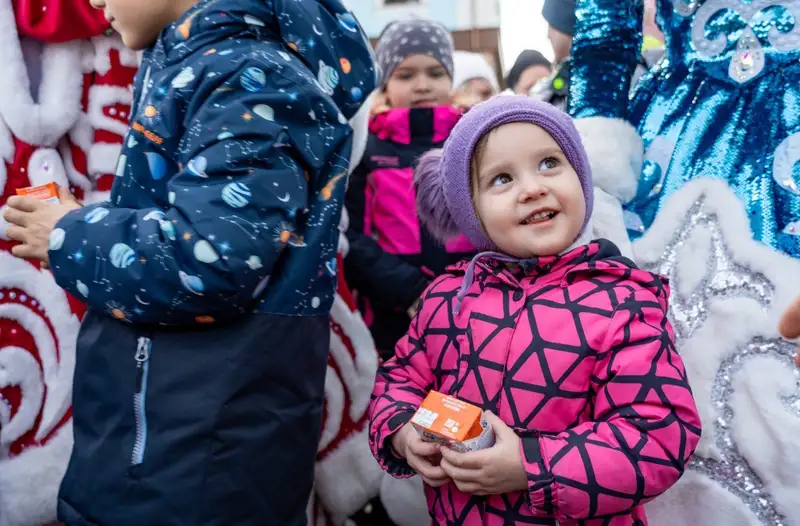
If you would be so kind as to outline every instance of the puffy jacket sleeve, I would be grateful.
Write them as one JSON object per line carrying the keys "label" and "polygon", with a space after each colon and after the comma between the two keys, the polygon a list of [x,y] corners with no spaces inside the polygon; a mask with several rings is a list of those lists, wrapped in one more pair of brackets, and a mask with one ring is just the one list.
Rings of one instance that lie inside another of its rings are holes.
{"label": "puffy jacket sleeve", "polygon": [[397,256],[384,251],[373,238],[366,234],[367,208],[366,203],[368,170],[361,164],[351,176],[347,193],[346,207],[350,216],[350,225],[347,231],[347,236],[350,246],[350,251],[345,261],[345,271],[349,284],[376,305],[389,309],[408,309],[420,296],[429,282],[429,278],[418,268],[406,262]]}
{"label": "puffy jacket sleeve", "polygon": [[639,59],[642,37],[643,2],[635,0],[577,0],[576,5],[576,23],[571,58],[569,113],[576,118],[600,116],[614,118],[626,118],[628,113],[628,97],[631,80]]}
{"label": "puffy jacket sleeve", "polygon": [[680,478],[700,438],[701,424],[682,361],[675,349],[673,333],[663,304],[649,291],[639,290],[617,308],[611,321],[606,343],[598,354],[592,377],[591,389],[596,394],[591,402],[593,420],[556,435],[543,434],[522,439],[522,454],[529,481],[529,501],[534,514],[564,520],[578,520],[626,513],[667,490]]}
{"label": "puffy jacket sleeve", "polygon": [[[300,151],[282,130],[288,129],[295,137],[318,133],[320,123],[305,118],[305,111],[279,111],[283,108],[309,106],[319,95],[312,90],[299,96],[269,89],[253,93],[234,90],[217,90],[192,105],[185,123],[187,137],[182,137],[178,172],[165,179],[170,203],[164,208],[140,209],[118,208],[106,202],[69,213],[59,222],[50,240],[50,262],[58,284],[91,306],[134,323],[187,324],[237,316],[251,308],[260,285],[265,284],[288,243],[296,242],[297,216],[310,205],[309,184],[305,171],[298,161],[312,154]],[[312,180],[316,173],[338,173],[330,164],[348,140],[349,128],[338,123],[336,113],[330,113],[331,147],[313,152],[320,160],[319,166],[310,168]]]}
{"label": "puffy jacket sleeve", "polygon": [[404,459],[395,454],[389,438],[409,421],[426,396],[434,387],[435,378],[430,365],[425,337],[431,318],[443,309],[449,308],[445,299],[436,292],[437,285],[453,277],[445,275],[437,279],[422,296],[418,312],[412,321],[408,333],[397,343],[394,357],[380,366],[373,391],[369,410],[370,426],[369,439],[372,452],[384,470],[397,478],[413,476],[414,472]]}

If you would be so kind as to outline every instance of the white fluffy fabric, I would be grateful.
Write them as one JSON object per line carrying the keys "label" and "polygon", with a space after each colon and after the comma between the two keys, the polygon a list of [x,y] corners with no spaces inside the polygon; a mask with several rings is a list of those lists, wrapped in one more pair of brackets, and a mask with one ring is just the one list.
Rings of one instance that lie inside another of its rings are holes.
{"label": "white fluffy fabric", "polygon": [[396,479],[385,473],[380,485],[381,501],[390,519],[398,526],[419,526],[427,524],[431,521],[424,492],[422,479],[418,476],[405,479]]}
{"label": "white fluffy fabric", "polygon": [[634,127],[624,120],[601,117],[588,117],[574,120],[580,134],[591,165],[594,185],[625,203],[631,200],[635,195],[643,161],[643,142]]}
{"label": "white fluffy fabric", "polygon": [[462,51],[454,51],[453,56],[454,71],[453,78],[453,85],[454,89],[458,89],[469,80],[476,79],[483,79],[489,81],[495,93],[500,91],[496,73],[483,56],[477,53]]}
{"label": "white fluffy fabric", "polygon": [[619,200],[596,186],[594,190],[594,206],[591,220],[592,236],[594,239],[603,238],[610,240],[616,245],[624,256],[633,259],[633,251],[630,239],[627,232],[623,218],[623,213],[621,204]]}
{"label": "white fluffy fabric", "polygon": [[[663,261],[665,252],[676,232],[686,230],[690,208],[703,199],[703,212],[716,215],[723,239],[714,241],[711,230],[701,225],[696,226],[677,253],[676,267],[668,273],[673,281],[673,304],[679,298],[691,298],[692,305],[698,306],[707,298],[707,318],[692,316],[684,320],[674,318],[676,322],[693,329],[686,339],[679,340],[678,349],[685,363],[703,424],[703,437],[695,455],[700,458],[719,459],[721,454],[715,423],[723,416],[713,399],[713,388],[723,360],[739,354],[744,368],[731,377],[733,393],[729,401],[734,417],[727,424],[739,452],[764,483],[764,488],[787,518],[787,525],[800,526],[800,416],[789,409],[785,401],[799,395],[797,372],[788,355],[782,357],[741,355],[741,350],[755,338],[778,339],[777,326],[780,315],[792,299],[800,295],[800,263],[753,240],[744,208],[730,188],[722,180],[698,179],[687,184],[669,199],[649,230],[634,246],[637,264],[647,267]],[[673,526],[677,524],[709,524],[729,526],[748,526],[759,524],[742,499],[724,488],[724,480],[714,480],[691,469],[670,492],[648,505],[651,526]],[[707,276],[731,272],[735,281],[738,270],[716,268],[714,244],[722,242],[736,266],[760,274],[771,286],[771,303],[765,308],[749,295],[728,293],[722,298],[701,289]]]}
{"label": "white fluffy fabric", "polygon": [[[325,387],[326,417],[320,443],[320,452],[329,448],[333,442],[337,445],[318,459],[315,472],[315,496],[329,515],[333,525],[345,524],[347,517],[362,509],[377,493],[383,472],[369,450],[366,423],[360,427],[349,423],[358,423],[365,417],[378,365],[378,356],[373,339],[358,310],[352,310],[341,296],[337,294],[330,314],[332,321],[338,325],[344,337],[337,331],[331,330],[330,355]],[[346,228],[346,212],[343,216]]]}
{"label": "white fluffy fabric", "polygon": [[18,457],[0,462],[0,526],[28,526],[51,523],[56,516],[57,496],[61,480],[64,475],[72,447],[72,421],[61,428],[49,443],[42,447],[30,448]]}

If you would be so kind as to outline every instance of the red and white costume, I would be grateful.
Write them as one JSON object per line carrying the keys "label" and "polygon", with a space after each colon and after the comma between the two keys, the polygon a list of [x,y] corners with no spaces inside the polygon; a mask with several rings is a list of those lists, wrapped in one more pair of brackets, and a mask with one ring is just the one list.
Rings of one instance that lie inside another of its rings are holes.
{"label": "red and white costume", "polygon": [[[0,0],[0,117],[0,208],[17,188],[53,181],[70,188],[87,201],[99,200],[110,187],[119,148],[125,130],[131,99],[130,88],[137,63],[136,54],[124,48],[117,36],[104,36],[107,25],[101,13],[93,10],[86,0]],[[55,519],[56,493],[71,450],[71,399],[76,335],[84,307],[59,288],[48,271],[41,270],[38,265],[12,257],[10,251],[12,244],[5,236],[6,224],[0,220],[0,525],[7,526],[41,524]]]}

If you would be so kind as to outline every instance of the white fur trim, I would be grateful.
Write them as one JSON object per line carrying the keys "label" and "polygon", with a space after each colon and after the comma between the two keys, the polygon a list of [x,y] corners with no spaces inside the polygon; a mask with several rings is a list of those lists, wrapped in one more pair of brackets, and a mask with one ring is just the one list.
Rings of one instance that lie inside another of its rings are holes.
{"label": "white fur trim", "polygon": [[10,163],[13,162],[15,151],[15,146],[12,134],[5,123],[1,114],[0,115],[0,193],[3,193],[7,180],[7,172],[6,163]]}
{"label": "white fur trim", "polygon": [[694,472],[687,472],[678,484],[652,502],[646,505],[649,526],[766,526],[740,501],[719,484]]}
{"label": "white fur trim", "polygon": [[344,406],[345,402],[344,387],[341,380],[336,374],[335,370],[329,365],[326,370],[325,389],[325,420],[320,439],[319,445],[319,449],[323,449],[329,446],[335,438],[341,428],[345,408]]}
{"label": "white fur trim", "polygon": [[353,143],[350,157],[349,172],[352,173],[361,161],[365,150],[369,133],[369,120],[373,97],[371,93],[359,110],[350,121],[350,124],[353,129]]}
{"label": "white fur trim", "polygon": [[[6,234],[6,230],[10,224],[4,218],[4,213],[7,208],[7,206],[5,203],[0,209],[0,239],[7,241],[9,240]],[[2,166],[2,162],[0,160],[0,166]]]}
{"label": "white fur trim", "polygon": [[633,259],[633,251],[631,243],[623,218],[623,214],[622,207],[618,199],[612,196],[600,188],[595,185],[594,192],[594,203],[591,223],[593,238],[604,238],[613,242],[624,256]]}
{"label": "white fur trim", "polygon": [[[40,374],[40,370],[35,358],[26,350],[18,347],[8,346],[0,348],[0,388],[18,385],[21,389],[24,396],[16,413],[12,419],[10,414],[0,415],[0,451],[6,452],[11,444],[33,428],[44,397],[44,387]],[[29,316],[21,307],[14,305],[1,305],[0,310],[0,317],[18,319]],[[45,321],[37,319],[43,325]]]}
{"label": "white fur trim", "polygon": [[121,151],[122,145],[118,143],[96,143],[91,146],[88,156],[88,172],[94,176],[106,174],[112,174],[115,172]]}
{"label": "white fur trim", "polygon": [[[722,415],[713,400],[712,391],[722,361],[741,352],[754,338],[778,339],[777,327],[779,318],[789,302],[800,294],[800,262],[777,252],[752,239],[746,211],[732,190],[722,180],[699,178],[687,184],[668,199],[648,232],[634,244],[635,260],[642,266],[649,267],[663,260],[666,248],[678,231],[684,229],[691,208],[702,199],[704,213],[716,215],[724,244],[735,263],[763,276],[773,287],[771,304],[765,309],[750,296],[730,296],[709,301],[706,306],[707,318],[693,316],[684,320],[672,314],[677,329],[686,324],[694,326],[694,333],[679,341],[679,351],[685,363],[705,431],[696,453],[698,457],[719,458],[721,453],[714,441],[714,422]],[[730,402],[735,418],[727,423],[740,452],[764,482],[766,489],[780,506],[791,524],[800,524],[800,422],[800,418],[784,405],[783,397],[799,395],[795,369],[788,356],[779,361],[770,357],[755,358],[744,356],[744,368],[731,379],[733,392]],[[649,505],[654,517],[663,517],[663,522],[651,521],[654,526],[669,526],[682,523],[677,516],[692,517],[691,524],[753,525],[746,513],[739,513],[742,506],[722,505],[712,482],[697,484],[697,480],[705,476],[690,471],[669,494],[681,496],[681,500],[658,499]],[[673,302],[680,298],[690,298],[697,307],[706,292],[698,289],[714,260],[711,231],[701,225],[696,227],[676,256],[675,270],[664,269],[679,282],[674,291]],[[694,492],[691,508],[684,499],[687,492]]]}
{"label": "white fur trim", "polygon": [[316,464],[315,483],[317,495],[327,511],[331,514],[334,524],[341,524],[345,518],[355,513],[362,508],[373,498],[378,495],[379,485],[385,474],[371,453],[369,446],[367,430],[365,429],[350,436],[325,458]]}
{"label": "white fur trim", "polygon": [[119,54],[120,62],[123,67],[138,68],[138,60],[136,52],[131,50],[124,45],[119,35],[115,33],[111,36],[98,36],[91,39],[94,50],[94,55],[92,65],[93,70],[103,76],[107,74],[111,69],[110,50],[116,50]]}
{"label": "white fur trim", "polygon": [[81,69],[84,74],[94,73],[94,58],[95,54],[94,47],[90,40],[85,40],[81,42]]}
{"label": "white fur trim", "polygon": [[[334,367],[329,366],[326,375],[325,395],[326,399],[326,421],[322,433],[319,447],[320,451],[328,447],[340,431],[345,411],[353,421],[359,420],[367,410],[377,368],[377,352],[369,331],[358,312],[351,311],[346,302],[337,293],[330,315],[332,320],[340,326],[352,344],[355,356],[351,355],[346,345],[336,333],[331,330],[330,355],[339,370],[338,376]],[[346,398],[345,393],[349,394],[350,404],[349,408],[344,406]]]}
{"label": "white fur trim", "polygon": [[69,132],[69,138],[82,150],[87,153],[94,141],[94,131],[92,127],[92,123],[87,113],[81,111],[74,126]]}
{"label": "white fur trim", "polygon": [[132,92],[126,87],[122,87],[106,85],[94,85],[89,89],[88,104],[88,114],[91,125],[96,130],[104,130],[118,135],[122,137],[126,135],[128,126],[126,123],[105,115],[104,110],[106,107],[117,104],[121,104],[130,106],[132,103]]}
{"label": "white fur trim", "polygon": [[92,182],[86,175],[78,171],[74,165],[74,162],[70,143],[66,140],[62,140],[59,144],[58,151],[63,160],[67,178],[71,184],[80,188],[85,192],[91,191],[92,186]]}
{"label": "white fur trim", "polygon": [[10,0],[0,0],[0,62],[3,66],[3,72],[0,76],[0,114],[14,135],[28,144],[53,146],[74,123],[80,110],[83,76],[81,70],[81,45],[79,41],[61,44],[46,44],[42,52],[42,77],[38,92],[38,105],[30,94],[30,82],[22,52]]}
{"label": "white fur trim", "polygon": [[56,519],[57,496],[60,484],[65,472],[72,448],[72,424],[70,420],[45,446],[31,448],[15,458],[0,461],[0,525],[5,526],[30,526],[36,524],[47,524]]}
{"label": "white fur trim", "polygon": [[[14,319],[33,336],[41,362],[41,373],[47,392],[43,407],[42,419],[36,434],[37,441],[42,439],[53,430],[70,406],[72,391],[72,379],[75,363],[75,345],[80,322],[71,310],[65,293],[56,283],[51,273],[47,271],[41,271],[23,260],[16,258],[9,253],[0,251],[0,266],[3,270],[0,280],[0,287],[18,288],[25,291],[28,302],[18,298],[16,302],[8,302],[0,305],[0,316]],[[41,316],[46,316],[54,328],[55,337],[48,329]],[[33,307],[30,300],[36,300],[37,306]],[[58,353],[55,347],[58,340]],[[42,310],[37,313],[33,308]]]}
{"label": "white fur trim", "polygon": [[431,523],[429,514],[422,481],[419,476],[405,479],[396,479],[385,473],[380,484],[381,501],[392,522],[398,526],[418,526]]}
{"label": "white fur trim", "polygon": [[643,143],[636,130],[625,120],[602,117],[589,117],[574,120],[580,134],[591,165],[594,185],[615,197],[624,203],[630,201],[635,195],[643,161]]}
{"label": "white fur trim", "polygon": [[331,318],[342,327],[345,335],[349,338],[355,352],[355,357],[351,356],[345,344],[335,333],[331,332],[330,354],[338,367],[342,380],[350,395],[351,404],[349,410],[351,419],[358,420],[363,416],[368,407],[378,365],[378,356],[373,339],[359,312],[351,310],[343,299],[337,293],[331,313]]}
{"label": "white fur trim", "polygon": [[69,183],[63,161],[61,156],[54,148],[41,148],[33,152],[28,161],[27,172],[29,181],[32,186],[36,186],[45,184],[49,182],[54,182],[63,187],[67,187]]}

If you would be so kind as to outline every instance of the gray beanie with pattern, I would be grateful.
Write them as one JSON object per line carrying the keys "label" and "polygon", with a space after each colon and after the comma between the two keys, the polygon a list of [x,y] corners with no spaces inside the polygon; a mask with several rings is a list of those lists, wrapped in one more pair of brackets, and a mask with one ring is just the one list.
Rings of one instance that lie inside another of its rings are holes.
{"label": "gray beanie with pattern", "polygon": [[395,68],[406,58],[412,55],[419,54],[431,56],[441,63],[452,79],[453,75],[453,43],[451,35],[444,26],[437,22],[424,19],[416,19],[394,22],[387,26],[379,38],[376,48],[376,57],[381,70],[381,85],[385,85]]}

